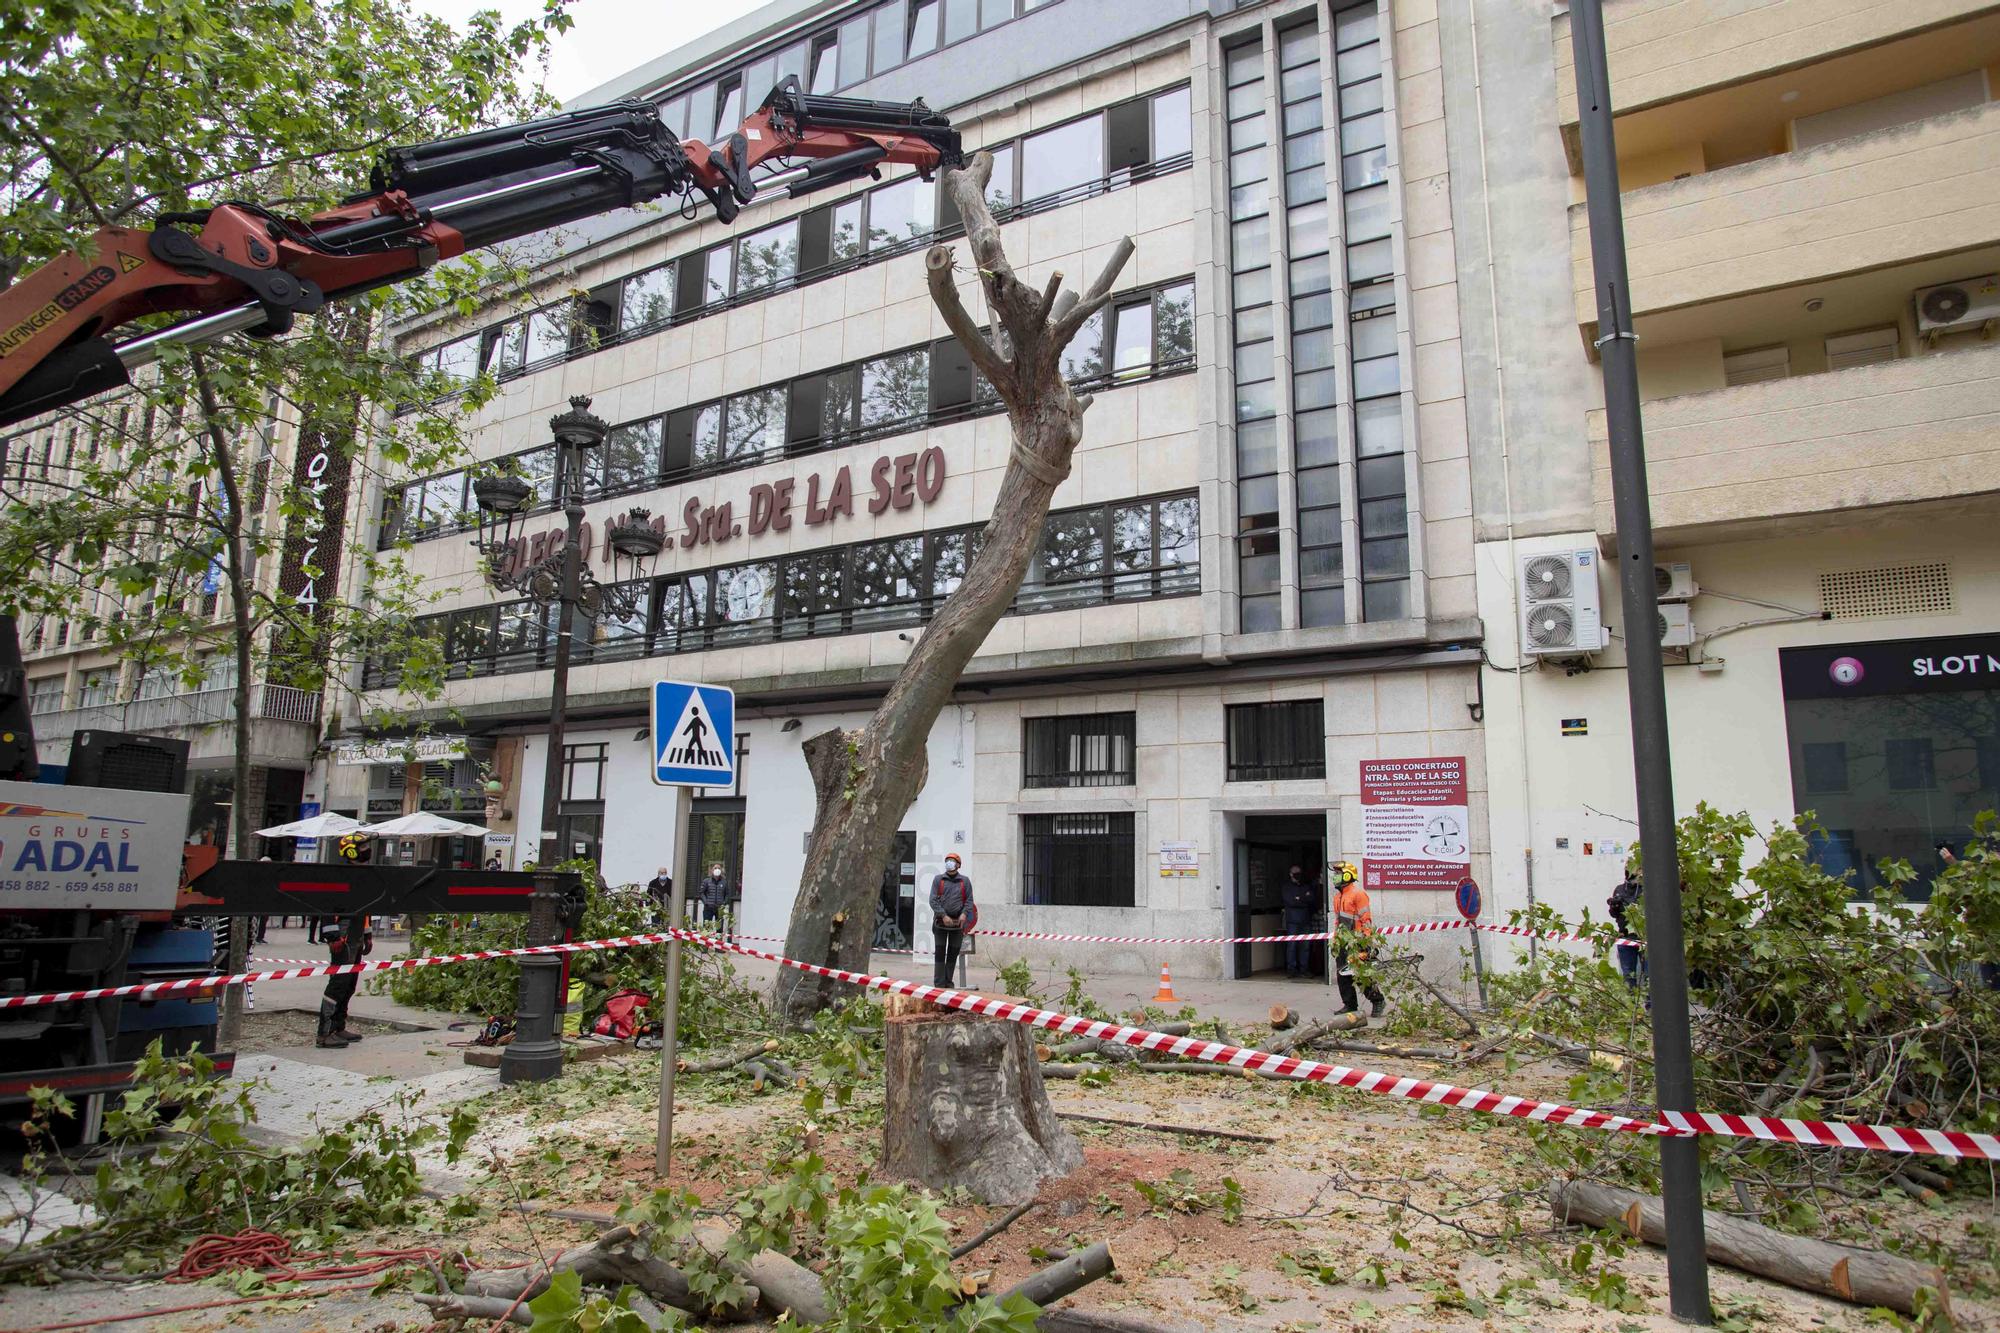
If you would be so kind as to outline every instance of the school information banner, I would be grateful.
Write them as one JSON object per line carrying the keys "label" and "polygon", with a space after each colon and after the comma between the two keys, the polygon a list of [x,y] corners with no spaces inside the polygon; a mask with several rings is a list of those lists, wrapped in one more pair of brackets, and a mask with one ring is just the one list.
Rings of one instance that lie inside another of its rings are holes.
{"label": "school information banner", "polygon": [[1463,756],[1360,761],[1360,787],[1364,835],[1363,887],[1368,890],[1418,889],[1452,891],[1470,872],[1468,801],[1465,760]]}

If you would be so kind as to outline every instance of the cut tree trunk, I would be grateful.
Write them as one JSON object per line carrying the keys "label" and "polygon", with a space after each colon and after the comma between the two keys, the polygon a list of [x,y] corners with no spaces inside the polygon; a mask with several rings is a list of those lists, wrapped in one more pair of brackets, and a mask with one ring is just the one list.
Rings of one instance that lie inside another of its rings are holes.
{"label": "cut tree trunk", "polygon": [[988,1204],[1018,1204],[1034,1199],[1044,1179],[1063,1176],[1083,1165],[1083,1152],[1053,1111],[1025,1027],[1017,1023],[954,1011],[898,1012],[910,1003],[896,996],[886,1019],[883,1174],[916,1181],[936,1191],[958,1186]]}
{"label": "cut tree trunk", "polygon": [[1284,1053],[1301,1046],[1309,1045],[1331,1033],[1365,1027],[1368,1020],[1359,1012],[1338,1014],[1324,1021],[1294,1028],[1264,1045],[1264,1049],[1271,1053]]}
{"label": "cut tree trunk", "polygon": [[[1899,1257],[1790,1235],[1726,1214],[1704,1210],[1707,1257],[1713,1261],[1792,1286],[1868,1307],[1879,1306],[1914,1314],[1919,1290],[1932,1290],[1934,1305],[1949,1317],[1948,1290],[1942,1270]],[[1664,1246],[1666,1230],[1660,1198],[1589,1181],[1558,1182],[1550,1190],[1552,1212],[1558,1223],[1580,1223],[1594,1227],[1616,1226],[1649,1244]]]}
{"label": "cut tree trunk", "polygon": [[[979,543],[962,579],[919,636],[887,693],[863,729],[831,730],[805,740],[802,748],[815,789],[815,818],[784,948],[792,959],[853,970],[867,967],[882,870],[905,814],[927,779],[926,745],[933,725],[977,649],[1013,603],[1028,565],[1041,544],[1051,499],[1069,473],[1089,399],[1075,397],[1064,378],[1062,352],[1088,319],[1104,309],[1133,247],[1128,237],[1117,242],[1095,280],[1080,294],[1062,291],[1059,273],[1040,291],[1023,284],[1010,264],[985,196],[994,160],[981,151],[963,168],[943,171],[943,186],[962,220],[972,263],[962,270],[950,244],[934,245],[926,254],[927,282],[934,304],[978,371],[1007,408],[1012,447]],[[784,967],[775,984],[774,1001],[783,1020],[796,1024],[834,1001],[841,989],[836,981]],[[956,285],[959,272],[969,272],[983,293],[991,335],[965,307]]]}
{"label": "cut tree trunk", "polygon": [[1283,1003],[1274,1003],[1269,1007],[1268,1016],[1269,1026],[1274,1030],[1284,1030],[1294,1028],[1300,1020],[1299,1014]]}
{"label": "cut tree trunk", "polygon": [[1019,1295],[1039,1306],[1046,1307],[1114,1271],[1116,1263],[1108,1242],[1098,1242],[1051,1264],[1024,1279],[1009,1289],[1001,1298]]}

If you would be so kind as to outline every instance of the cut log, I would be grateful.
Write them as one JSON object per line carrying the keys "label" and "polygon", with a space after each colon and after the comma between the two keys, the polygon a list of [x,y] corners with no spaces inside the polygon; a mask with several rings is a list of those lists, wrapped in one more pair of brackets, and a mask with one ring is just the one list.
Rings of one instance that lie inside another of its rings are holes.
{"label": "cut log", "polygon": [[1135,1067],[1146,1073],[1234,1075],[1240,1077],[1282,1078],[1286,1076],[1226,1063],[1195,1061],[1180,1062],[1142,1062]]}
{"label": "cut log", "polygon": [[1106,1072],[1102,1066],[1087,1064],[1070,1064],[1051,1063],[1038,1066],[1043,1078],[1075,1079],[1094,1074]]}
{"label": "cut log", "polygon": [[727,1248],[732,1234],[728,1227],[712,1222],[699,1224],[693,1230],[695,1242],[730,1269],[737,1278],[753,1287],[762,1306],[776,1316],[790,1315],[793,1325],[815,1325],[827,1322],[832,1316],[821,1278],[789,1257],[769,1249],[760,1250],[747,1261],[730,1259]]}
{"label": "cut log", "polygon": [[1357,1012],[1337,1014],[1326,1020],[1294,1029],[1265,1044],[1264,1049],[1272,1053],[1284,1053],[1305,1045],[1309,1045],[1332,1033],[1366,1027],[1368,1019]]}
{"label": "cut log", "polygon": [[1098,1242],[1045,1267],[1014,1285],[1000,1299],[1019,1294],[1037,1305],[1046,1307],[1114,1271],[1116,1263],[1108,1242]]}
{"label": "cut log", "polygon": [[759,1055],[774,1052],[779,1049],[779,1042],[773,1039],[761,1039],[721,1054],[697,1059],[685,1059],[678,1061],[677,1068],[684,1073],[704,1073],[715,1072],[732,1067]]}
{"label": "cut log", "polygon": [[1269,1026],[1274,1030],[1285,1030],[1295,1027],[1299,1021],[1299,1013],[1282,1003],[1275,1003],[1269,1006],[1268,1015]]}
{"label": "cut log", "polygon": [[1065,1111],[1057,1113],[1061,1119],[1116,1126],[1181,1136],[1213,1138],[1256,1143],[1275,1143],[1281,1141],[1275,1136],[1253,1132],[1124,1119]]}
{"label": "cut log", "polygon": [[1042,1180],[1066,1175],[1083,1165],[1082,1151],[1049,1104],[1041,1068],[1033,1056],[1027,1029],[1020,1024],[956,1011],[897,1013],[892,1010],[886,1022],[883,1174],[916,1181],[935,1190],[963,1188],[985,1203],[1010,1205],[1035,1199]]}
{"label": "cut log", "polygon": [[536,1317],[527,1309],[525,1301],[507,1298],[454,1294],[413,1293],[414,1299],[431,1310],[433,1320],[441,1322],[447,1320],[475,1320],[485,1323],[505,1322],[530,1327]]}
{"label": "cut log", "polygon": [[477,1270],[468,1275],[464,1290],[468,1295],[498,1297],[510,1300],[520,1295],[530,1300],[547,1288],[550,1272],[568,1269],[578,1271],[587,1283],[591,1279],[589,1274],[605,1261],[609,1248],[632,1238],[637,1234],[630,1226],[618,1226],[600,1235],[597,1239],[561,1253],[546,1265],[539,1263],[515,1267]]}
{"label": "cut log", "polygon": [[[1036,1046],[1036,1053],[1039,1060],[1045,1061],[1051,1058],[1072,1058],[1114,1051],[1124,1052],[1132,1049],[1120,1043],[1107,1043],[1102,1038],[1087,1037],[1070,1040],[1054,1047]],[[1149,1030],[1172,1036],[1186,1036],[1191,1034],[1193,1025],[1183,1020],[1158,1025]]]}
{"label": "cut log", "polygon": [[[1950,1317],[1948,1290],[1942,1270],[1899,1257],[1790,1235],[1727,1214],[1704,1210],[1707,1257],[1713,1261],[1798,1288],[1868,1307],[1879,1306],[1914,1314],[1919,1291],[1930,1290],[1935,1307]],[[1550,1190],[1553,1216],[1560,1223],[1579,1223],[1595,1227],[1615,1226],[1653,1245],[1665,1245],[1665,1222],[1660,1198],[1587,1181],[1557,1182]]]}

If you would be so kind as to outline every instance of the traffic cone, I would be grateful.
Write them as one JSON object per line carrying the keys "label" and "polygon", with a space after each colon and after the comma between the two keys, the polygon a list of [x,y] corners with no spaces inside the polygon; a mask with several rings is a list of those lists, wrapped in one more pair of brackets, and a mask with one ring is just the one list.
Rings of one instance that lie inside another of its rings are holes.
{"label": "traffic cone", "polygon": [[1161,969],[1159,988],[1152,1001],[1156,1003],[1168,1002],[1177,1004],[1180,1002],[1173,990],[1169,968],[1167,964],[1163,962]]}

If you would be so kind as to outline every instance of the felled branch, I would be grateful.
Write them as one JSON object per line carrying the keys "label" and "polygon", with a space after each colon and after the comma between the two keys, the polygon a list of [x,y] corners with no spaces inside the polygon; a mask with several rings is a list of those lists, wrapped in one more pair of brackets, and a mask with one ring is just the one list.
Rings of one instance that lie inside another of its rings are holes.
{"label": "felled branch", "polygon": [[[1950,1319],[1948,1290],[1942,1270],[1903,1258],[1785,1234],[1727,1214],[1703,1211],[1708,1259],[1805,1290],[1868,1307],[1881,1306],[1915,1314],[1919,1293],[1929,1291],[1933,1304]],[[1579,1223],[1594,1227],[1616,1226],[1649,1244],[1664,1246],[1666,1233],[1662,1202],[1658,1198],[1588,1181],[1557,1182],[1550,1190],[1552,1212],[1559,1223]]]}
{"label": "felled branch", "polygon": [[952,1250],[950,1256],[954,1260],[961,1259],[975,1251],[988,1241],[999,1234],[1037,1205],[1037,1201],[1031,1200],[1013,1208],[968,1240]]}
{"label": "felled branch", "polygon": [[1108,1242],[1099,1242],[1047,1266],[1019,1282],[1002,1295],[1001,1300],[1019,1294],[1039,1306],[1048,1306],[1114,1271],[1116,1263]]}
{"label": "felled branch", "polygon": [[1263,1047],[1273,1053],[1285,1053],[1302,1046],[1310,1045],[1335,1032],[1365,1027],[1368,1020],[1358,1012],[1338,1014],[1324,1021],[1296,1028],[1277,1037]]}
{"label": "felled branch", "polygon": [[526,1307],[525,1301],[511,1298],[487,1297],[464,1294],[446,1294],[414,1293],[414,1299],[431,1310],[435,1321],[452,1320],[475,1320],[487,1323],[502,1321],[523,1326],[532,1326],[535,1317]]}
{"label": "felled branch", "polygon": [[730,1068],[765,1053],[774,1052],[780,1047],[776,1040],[759,1040],[718,1055],[696,1060],[679,1060],[677,1067],[681,1073],[710,1073]]}

